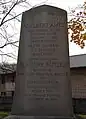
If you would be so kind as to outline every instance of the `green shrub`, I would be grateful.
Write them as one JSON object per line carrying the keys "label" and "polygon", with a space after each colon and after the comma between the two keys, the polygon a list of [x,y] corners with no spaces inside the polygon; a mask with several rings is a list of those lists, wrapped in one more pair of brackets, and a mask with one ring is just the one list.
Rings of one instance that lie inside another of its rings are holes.
{"label": "green shrub", "polygon": [[82,119],[86,119],[86,115],[79,114],[81,115],[78,116],[82,118]]}
{"label": "green shrub", "polygon": [[4,117],[8,116],[8,112],[0,112],[0,119],[4,118]]}

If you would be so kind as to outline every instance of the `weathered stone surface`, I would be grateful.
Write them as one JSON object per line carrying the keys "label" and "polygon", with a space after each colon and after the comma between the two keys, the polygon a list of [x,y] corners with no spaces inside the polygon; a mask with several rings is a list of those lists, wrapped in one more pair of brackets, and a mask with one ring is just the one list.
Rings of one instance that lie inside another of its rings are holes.
{"label": "weathered stone surface", "polygon": [[24,13],[23,13],[21,29],[20,42],[18,60],[17,70],[16,87],[14,101],[12,109],[12,113],[13,115],[34,116],[56,116],[64,118],[71,117],[72,117],[72,98],[71,94],[70,75],[69,60],[68,51],[68,47],[67,26],[67,15],[66,11],[63,10],[58,8],[49,6],[48,5],[45,5],[38,7],[30,10]]}
{"label": "weathered stone surface", "polygon": [[59,117],[55,116],[21,116],[11,115],[13,116],[9,116],[4,119],[75,119],[75,117],[61,117],[57,116]]}

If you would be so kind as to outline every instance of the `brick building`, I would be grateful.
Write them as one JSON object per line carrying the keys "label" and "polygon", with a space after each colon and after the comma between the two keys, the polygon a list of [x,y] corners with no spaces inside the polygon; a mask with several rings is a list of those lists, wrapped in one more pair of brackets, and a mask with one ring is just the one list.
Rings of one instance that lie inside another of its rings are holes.
{"label": "brick building", "polygon": [[[86,60],[86,56],[84,53],[83,55],[79,55],[73,56],[70,57],[70,70],[71,78],[72,90],[72,94],[73,102],[74,112],[81,113],[86,113],[86,62],[85,58]],[[14,70],[12,72],[2,73],[0,76],[0,109],[3,110],[10,110],[12,103],[12,101],[15,89],[15,82],[16,74],[15,70],[16,71],[14,67]]]}
{"label": "brick building", "polygon": [[70,59],[70,66],[71,78],[72,90],[72,94],[74,109],[74,111],[78,113],[80,112],[82,113],[86,113],[86,54],[82,54],[82,55],[71,56]]}
{"label": "brick building", "polygon": [[3,111],[10,111],[12,104],[13,98],[15,87],[15,80],[16,72],[11,73],[1,74],[0,79],[1,79],[0,82],[0,110]]}

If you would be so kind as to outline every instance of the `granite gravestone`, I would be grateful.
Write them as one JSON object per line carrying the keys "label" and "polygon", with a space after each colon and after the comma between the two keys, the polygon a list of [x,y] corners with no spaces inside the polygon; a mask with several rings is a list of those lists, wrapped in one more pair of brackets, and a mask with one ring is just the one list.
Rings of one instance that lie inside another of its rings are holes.
{"label": "granite gravestone", "polygon": [[30,9],[30,10],[23,13],[22,19],[21,30],[18,60],[17,69],[16,86],[14,99],[11,114],[18,116],[14,118],[16,118],[20,117],[20,119],[23,118],[28,118],[26,119],[33,118],[57,118],[61,119],[65,118],[67,119],[72,118],[73,115],[72,110],[72,98],[71,94],[70,75],[70,68],[69,64],[68,47],[67,19],[67,15],[66,11],[58,8],[46,5],[43,5],[38,7]]}

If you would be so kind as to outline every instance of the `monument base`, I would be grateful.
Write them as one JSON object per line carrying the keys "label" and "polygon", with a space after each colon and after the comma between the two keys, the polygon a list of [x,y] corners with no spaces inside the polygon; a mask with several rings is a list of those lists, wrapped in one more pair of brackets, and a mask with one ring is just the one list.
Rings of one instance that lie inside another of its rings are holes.
{"label": "monument base", "polygon": [[15,115],[11,115],[4,118],[5,119],[75,119],[75,117],[65,117],[53,116],[19,116]]}

